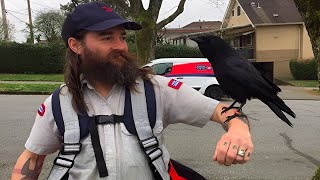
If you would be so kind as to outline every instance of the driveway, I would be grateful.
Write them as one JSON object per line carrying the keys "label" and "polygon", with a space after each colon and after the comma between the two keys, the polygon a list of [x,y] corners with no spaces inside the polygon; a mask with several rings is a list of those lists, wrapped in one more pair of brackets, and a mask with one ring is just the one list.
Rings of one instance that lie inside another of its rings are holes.
{"label": "driveway", "polygon": [[317,89],[315,88],[298,87],[294,86],[278,86],[281,88],[282,92],[279,93],[279,95],[282,99],[287,100],[320,100],[320,94],[316,95],[315,93],[312,93],[313,89]]}

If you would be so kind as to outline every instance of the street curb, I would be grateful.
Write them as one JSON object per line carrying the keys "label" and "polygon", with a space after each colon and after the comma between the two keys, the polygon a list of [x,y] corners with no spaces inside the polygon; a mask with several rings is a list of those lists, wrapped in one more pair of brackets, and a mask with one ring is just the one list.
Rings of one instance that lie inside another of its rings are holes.
{"label": "street curb", "polygon": [[0,95],[49,95],[53,93],[54,92],[18,92],[6,91],[2,91],[1,90]]}

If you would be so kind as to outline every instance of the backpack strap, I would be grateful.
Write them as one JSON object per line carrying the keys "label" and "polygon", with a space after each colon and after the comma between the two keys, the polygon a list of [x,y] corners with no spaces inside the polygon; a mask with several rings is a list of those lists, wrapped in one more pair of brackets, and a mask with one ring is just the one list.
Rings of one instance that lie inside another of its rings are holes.
{"label": "backpack strap", "polygon": [[[154,128],[156,121],[156,102],[154,89],[153,85],[150,80],[145,80],[144,83],[144,89],[147,106],[147,108],[149,120],[150,125],[152,129]],[[130,92],[129,88],[125,88],[125,100],[124,115],[123,122],[125,126],[129,133],[130,133],[137,136],[137,133],[132,112],[132,105]]]}
{"label": "backpack strap", "polygon": [[137,83],[137,85],[139,92],[132,90],[130,92],[132,104],[135,104],[132,107],[132,113],[134,122],[140,145],[142,149],[146,154],[148,158],[151,169],[155,170],[154,174],[156,177],[158,173],[161,176],[163,180],[170,180],[170,177],[165,167],[165,164],[162,156],[163,152],[159,147],[158,139],[154,136],[149,120],[148,110],[147,106],[146,95],[142,92],[146,92],[143,83]]}
{"label": "backpack strap", "polygon": [[[81,114],[77,114],[74,110],[71,103],[70,103],[72,98],[71,94],[66,92],[69,96],[60,94],[60,88],[55,90],[52,96],[52,107],[53,115],[59,131],[64,140],[63,147],[58,156],[54,162],[54,165],[49,177],[52,177],[54,179],[60,179],[66,175],[67,177],[68,175],[67,173],[71,167],[72,168],[75,157],[80,151],[74,152],[68,152],[74,154],[67,159],[61,156],[65,153],[66,146],[67,146],[71,143],[67,143],[69,137],[73,134],[79,135],[76,138],[80,135],[79,141],[77,141],[81,149],[80,139],[85,137],[90,133],[92,139],[92,143],[99,172],[100,177],[107,177],[108,173],[104,159],[103,153],[101,147],[97,128],[96,123],[100,123],[106,118],[102,117],[92,117],[95,119],[91,119],[86,112]],[[80,132],[74,131],[67,133],[65,125],[66,118],[71,119],[71,116],[74,121],[79,122],[72,125],[80,127]],[[67,163],[60,161],[64,161],[73,162],[67,166],[69,167],[64,167],[64,171],[62,173],[60,168],[58,173],[57,170],[56,166],[62,166],[61,163]],[[61,106],[64,107],[62,111]],[[70,111],[63,111],[67,109]],[[54,174],[60,174],[57,176]],[[59,99],[61,95],[61,100]]]}
{"label": "backpack strap", "polygon": [[[62,179],[67,173],[71,167],[73,167],[75,157],[79,153],[81,149],[80,136],[80,128],[77,114],[74,112],[71,102],[72,97],[66,88],[61,87],[55,91],[52,97],[52,102],[53,110],[54,114],[58,116],[53,117],[58,120],[58,121],[62,119],[61,123],[56,121],[58,128],[62,126],[64,127],[63,140],[62,148],[59,154],[54,161],[54,165],[48,178],[50,180],[55,180]],[[56,108],[59,103],[63,107],[59,112]],[[63,119],[58,117],[60,113],[62,118],[63,113]],[[62,129],[59,129],[60,133],[62,132]],[[61,95],[64,98],[60,98]]]}
{"label": "backpack strap", "polygon": [[[60,91],[60,87],[53,92],[52,97],[52,110],[54,119],[59,131],[61,137],[62,135],[63,137],[65,130],[64,122],[61,110],[60,101],[60,95],[59,97]],[[77,114],[79,122],[80,130],[80,139],[82,139],[88,135],[89,133],[89,123],[90,118],[86,112],[82,114]],[[68,87],[63,87],[66,88]]]}

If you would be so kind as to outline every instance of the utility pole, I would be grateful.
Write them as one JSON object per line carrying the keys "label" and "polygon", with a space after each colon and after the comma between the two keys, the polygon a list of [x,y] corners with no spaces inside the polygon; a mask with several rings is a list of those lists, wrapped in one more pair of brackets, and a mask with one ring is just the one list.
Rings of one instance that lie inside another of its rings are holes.
{"label": "utility pole", "polygon": [[29,18],[29,22],[28,26],[29,24],[30,34],[30,43],[33,44],[34,44],[34,36],[33,29],[32,18],[31,13],[30,0],[27,0],[28,6],[28,12]]}
{"label": "utility pole", "polygon": [[2,18],[3,23],[4,39],[5,40],[7,40],[5,41],[9,40],[8,26],[7,22],[6,13],[4,0],[1,0],[1,4],[2,14],[3,20]]}

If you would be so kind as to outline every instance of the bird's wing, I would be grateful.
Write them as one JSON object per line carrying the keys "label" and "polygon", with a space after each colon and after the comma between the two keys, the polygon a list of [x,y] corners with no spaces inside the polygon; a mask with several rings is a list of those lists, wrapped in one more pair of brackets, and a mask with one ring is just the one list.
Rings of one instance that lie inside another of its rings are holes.
{"label": "bird's wing", "polygon": [[[232,79],[232,82],[236,84],[237,85],[245,87],[246,89],[250,91],[252,97],[259,97],[260,95],[277,94],[278,90],[278,87],[271,82],[267,82],[261,75],[260,73],[249,61],[240,59],[241,58],[234,56],[232,56],[223,61],[226,63],[218,69],[221,69],[219,73],[222,79],[225,78]],[[231,58],[233,59],[228,59]]]}
{"label": "bird's wing", "polygon": [[[241,87],[244,92],[240,92],[241,94],[246,94],[247,98],[257,98],[269,106],[274,113],[280,118],[292,127],[292,125],[290,122],[284,115],[281,111],[283,111],[287,113],[293,117],[295,117],[295,113],[286,105],[282,99],[276,96],[280,89],[271,81],[267,81],[253,65],[249,62],[245,60],[237,59],[231,59],[234,61],[226,60],[223,70],[220,70],[220,79],[226,78],[229,83],[232,79],[233,86],[237,86]],[[228,90],[234,91],[238,90],[237,88],[233,88]],[[228,57],[231,58],[238,58],[236,57]],[[238,92],[232,92],[237,94]],[[276,110],[274,109],[279,108]]]}

